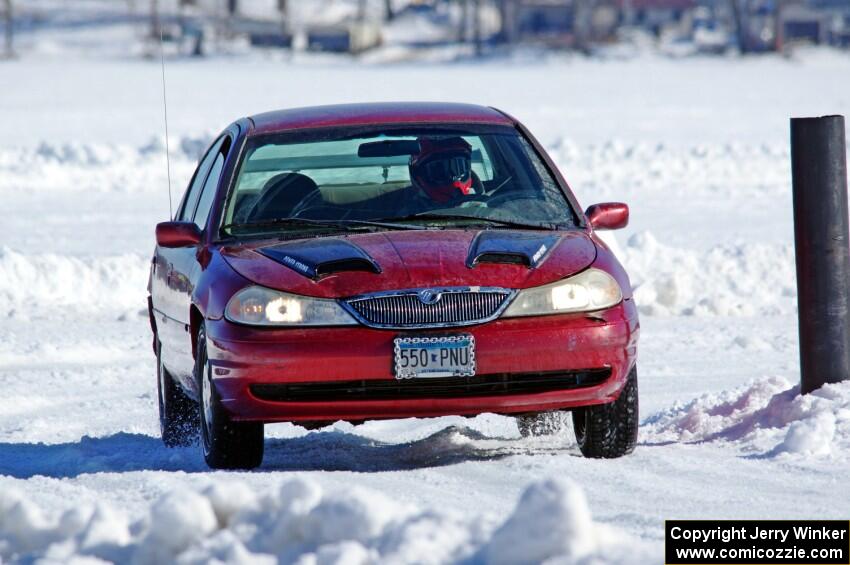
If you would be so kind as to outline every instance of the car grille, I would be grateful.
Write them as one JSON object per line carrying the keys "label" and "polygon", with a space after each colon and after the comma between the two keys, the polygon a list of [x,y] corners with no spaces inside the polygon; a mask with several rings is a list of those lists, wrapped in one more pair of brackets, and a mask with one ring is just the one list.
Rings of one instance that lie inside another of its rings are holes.
{"label": "car grille", "polygon": [[438,297],[433,303],[421,298],[422,292],[413,290],[394,293],[378,294],[348,300],[346,303],[361,322],[369,326],[387,328],[414,328],[458,326],[484,322],[496,317],[507,303],[512,291],[504,289],[435,289],[429,292]]}
{"label": "car grille", "polygon": [[483,397],[542,393],[582,388],[598,385],[608,379],[611,374],[610,368],[577,371],[482,375],[478,376],[396,380],[392,379],[294,383],[290,384],[251,384],[251,393],[261,400],[284,402],[313,402],[395,400],[437,398]]}

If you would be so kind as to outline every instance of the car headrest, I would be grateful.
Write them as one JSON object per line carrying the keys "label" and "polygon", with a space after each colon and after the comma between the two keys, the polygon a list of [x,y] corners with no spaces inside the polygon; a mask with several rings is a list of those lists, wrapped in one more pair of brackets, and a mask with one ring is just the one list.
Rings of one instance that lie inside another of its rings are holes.
{"label": "car headrest", "polygon": [[255,221],[275,219],[289,216],[295,206],[310,194],[318,190],[317,184],[309,177],[300,173],[281,173],[270,178],[263,187],[248,216],[248,221]]}

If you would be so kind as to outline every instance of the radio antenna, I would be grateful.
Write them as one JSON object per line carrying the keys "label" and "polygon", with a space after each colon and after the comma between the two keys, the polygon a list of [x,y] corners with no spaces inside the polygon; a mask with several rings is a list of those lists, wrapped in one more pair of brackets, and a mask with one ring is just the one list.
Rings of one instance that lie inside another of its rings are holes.
{"label": "radio antenna", "polygon": [[166,91],[166,81],[165,76],[163,27],[160,20],[159,25],[160,38],[159,47],[161,62],[162,90],[165,128],[165,143],[167,170],[169,209],[169,219],[173,219],[171,185],[170,162],[169,137],[168,126],[167,100]]}

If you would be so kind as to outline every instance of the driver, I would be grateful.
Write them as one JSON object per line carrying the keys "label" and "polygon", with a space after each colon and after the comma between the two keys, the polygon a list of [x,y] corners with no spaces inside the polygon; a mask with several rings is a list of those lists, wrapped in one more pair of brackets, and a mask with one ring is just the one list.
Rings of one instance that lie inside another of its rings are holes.
{"label": "driver", "polygon": [[421,150],[410,157],[409,171],[413,186],[419,189],[427,198],[436,203],[445,204],[463,196],[475,194],[471,164],[472,150],[470,144],[460,137],[437,138],[421,136],[417,139]]}

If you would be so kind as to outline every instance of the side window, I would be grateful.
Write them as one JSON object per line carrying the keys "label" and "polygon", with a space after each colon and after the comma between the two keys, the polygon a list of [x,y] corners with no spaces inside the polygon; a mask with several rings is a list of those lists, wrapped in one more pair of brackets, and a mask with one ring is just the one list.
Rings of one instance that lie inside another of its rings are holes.
{"label": "side window", "polygon": [[200,162],[192,181],[186,193],[181,210],[178,213],[177,221],[191,221],[195,211],[202,187],[205,183],[208,173],[216,157],[225,138],[223,137],[216,141]]}
{"label": "side window", "polygon": [[213,163],[203,187],[194,217],[194,222],[201,230],[205,227],[211,208],[212,201],[215,195],[224,164],[225,158],[229,148],[229,139],[225,138],[226,142],[221,147]]}

